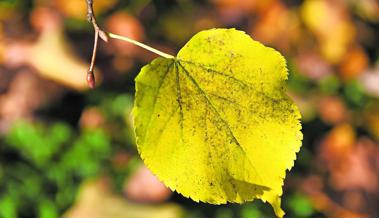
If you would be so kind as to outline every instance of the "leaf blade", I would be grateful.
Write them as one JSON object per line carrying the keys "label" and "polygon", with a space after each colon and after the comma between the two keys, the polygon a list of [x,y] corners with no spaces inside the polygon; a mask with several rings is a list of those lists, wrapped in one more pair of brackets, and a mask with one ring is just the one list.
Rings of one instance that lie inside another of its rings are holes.
{"label": "leaf blade", "polygon": [[[169,187],[194,200],[218,204],[229,202],[239,203],[257,198],[270,202],[279,218],[285,214],[280,208],[280,198],[286,170],[291,168],[296,157],[296,152],[300,149],[302,137],[299,112],[296,106],[286,95],[284,85],[287,75],[285,60],[278,52],[253,40],[243,32],[232,29],[213,29],[198,33],[180,50],[175,60],[156,59],[153,63],[142,69],[136,80],[136,97],[135,118],[137,142],[138,149],[147,166]],[[143,84],[153,85],[153,90],[157,91],[157,79],[162,78],[163,66],[167,66],[167,73],[162,82],[163,88],[159,97],[153,98],[157,94],[152,91],[147,95],[143,90]],[[154,110],[145,108],[150,108],[154,101]]]}

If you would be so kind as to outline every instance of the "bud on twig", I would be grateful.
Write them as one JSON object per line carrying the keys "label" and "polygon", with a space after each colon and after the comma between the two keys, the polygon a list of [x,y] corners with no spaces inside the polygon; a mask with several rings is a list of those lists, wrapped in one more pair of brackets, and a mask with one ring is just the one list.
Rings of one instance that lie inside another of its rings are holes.
{"label": "bud on twig", "polygon": [[99,33],[98,31],[99,36],[103,41],[108,42],[109,37],[108,37],[107,33],[102,30],[99,29]]}
{"label": "bud on twig", "polygon": [[94,89],[96,85],[95,78],[93,71],[88,71],[87,76],[87,83],[89,87],[89,88]]}

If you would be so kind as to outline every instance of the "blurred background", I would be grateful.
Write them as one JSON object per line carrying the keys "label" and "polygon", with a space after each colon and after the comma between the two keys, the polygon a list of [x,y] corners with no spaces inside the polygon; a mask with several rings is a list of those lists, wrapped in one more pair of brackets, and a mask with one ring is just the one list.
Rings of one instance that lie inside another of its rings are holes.
{"label": "blurred background", "polygon": [[[112,40],[108,43],[100,43],[96,65],[99,87],[88,92],[85,79],[93,47],[93,28],[86,20],[86,0],[0,0],[0,218],[59,218],[263,218],[274,217],[271,207],[258,201],[241,205],[233,204],[218,206],[192,202],[164,187],[143,165],[136,150],[131,121],[131,109],[133,105],[134,79],[141,67],[151,61],[155,55],[129,44]],[[303,116],[302,120],[304,137],[303,146],[294,167],[285,180],[283,205],[288,217],[301,218],[379,218],[379,2],[374,0],[192,0],[94,0],[96,13],[100,24],[106,30],[138,40],[171,54],[175,54],[191,36],[201,30],[216,27],[234,27],[245,31],[255,39],[282,52],[288,62],[289,71],[288,92],[299,106]]]}

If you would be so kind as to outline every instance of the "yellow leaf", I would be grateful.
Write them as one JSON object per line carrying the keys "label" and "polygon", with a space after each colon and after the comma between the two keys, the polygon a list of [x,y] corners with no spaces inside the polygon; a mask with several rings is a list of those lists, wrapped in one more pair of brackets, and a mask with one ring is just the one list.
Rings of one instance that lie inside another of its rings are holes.
{"label": "yellow leaf", "polygon": [[280,207],[280,198],[286,170],[291,168],[301,145],[302,134],[299,120],[300,114],[297,107],[286,95],[284,86],[287,75],[285,60],[278,52],[253,40],[243,32],[232,29],[213,29],[198,33],[181,49],[176,58],[172,59],[158,58],[142,69],[136,80],[136,95],[134,113],[138,149],[142,158],[149,169],[170,188],[193,200],[217,204],[232,202],[240,203],[258,198],[271,204],[277,216],[281,217],[285,214]]}

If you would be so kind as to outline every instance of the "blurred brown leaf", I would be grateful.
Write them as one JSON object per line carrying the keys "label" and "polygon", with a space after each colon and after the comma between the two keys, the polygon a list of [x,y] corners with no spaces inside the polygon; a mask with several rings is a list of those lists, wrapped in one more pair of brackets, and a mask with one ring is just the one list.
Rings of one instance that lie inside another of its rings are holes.
{"label": "blurred brown leaf", "polygon": [[[116,12],[107,18],[105,25],[106,29],[110,32],[125,36],[138,41],[143,41],[144,37],[144,29],[140,21],[133,16],[127,13],[123,12]],[[120,54],[124,56],[132,57],[138,54],[141,48],[138,47],[132,44],[117,40],[111,40],[109,44],[112,46],[113,50]]]}
{"label": "blurred brown leaf", "polygon": [[166,200],[170,197],[172,192],[151,173],[151,171],[144,166],[141,166],[128,180],[124,189],[127,197],[132,200],[140,202],[161,202]]}
{"label": "blurred brown leaf", "polygon": [[379,189],[379,170],[375,164],[379,158],[379,147],[369,140],[365,139],[361,139],[357,142],[355,138],[355,133],[353,128],[347,124],[342,124],[335,127],[325,138],[320,145],[319,156],[322,164],[330,174],[330,185],[336,190],[350,190],[357,189],[369,192],[377,192]]}
{"label": "blurred brown leaf", "polygon": [[123,169],[127,169],[129,161],[132,159],[133,155],[125,151],[117,151],[114,155],[111,160],[112,164],[113,167],[117,170]]}
{"label": "blurred brown leaf", "polygon": [[349,118],[349,114],[347,109],[343,101],[337,96],[325,96],[320,99],[317,106],[320,118],[326,123],[329,124],[338,124],[343,122],[347,122]]}
{"label": "blurred brown leaf", "polygon": [[[33,43],[28,43],[16,41],[7,45],[5,53],[5,63],[12,66],[20,66],[24,64],[27,64],[35,68],[40,75],[46,78],[57,82],[71,88],[79,90],[83,90],[87,89],[87,84],[85,78],[89,63],[86,63],[79,59],[72,51],[67,43],[62,30],[62,24],[60,19],[52,9],[44,8],[38,8],[33,13],[33,17],[34,25],[41,31],[37,41]],[[96,70],[97,80],[99,84],[101,81],[101,77],[98,70]]]}
{"label": "blurred brown leaf", "polygon": [[89,182],[82,185],[78,200],[73,207],[68,210],[64,216],[68,218],[178,218],[182,217],[183,212],[181,208],[174,204],[146,205],[132,203],[119,196],[112,194],[109,189],[109,185],[102,180]]}
{"label": "blurred brown leaf", "polygon": [[79,123],[82,128],[89,129],[99,128],[103,126],[104,125],[105,119],[103,114],[98,108],[94,107],[89,107],[91,108],[86,108],[82,113]]}
{"label": "blurred brown leaf", "polygon": [[324,191],[323,183],[321,178],[313,175],[308,177],[303,180],[300,189],[308,196],[311,201],[313,206],[319,211],[326,215],[329,218],[369,218],[369,215],[361,213],[357,213],[349,210],[343,207],[330,198]]}
{"label": "blurred brown leaf", "polygon": [[269,7],[265,8],[249,31],[253,38],[265,44],[271,45],[280,50],[288,52],[291,47],[293,43],[299,43],[300,31],[300,23],[299,18],[295,12],[290,10],[280,1],[273,1]]}
{"label": "blurred brown leaf", "polygon": [[368,62],[369,62],[368,58],[366,54],[363,50],[362,48],[357,47],[355,48],[349,49],[344,56],[341,63],[340,64],[339,68],[339,72],[343,80],[349,80],[356,79],[368,66]]}
{"label": "blurred brown leaf", "polygon": [[345,158],[340,160],[337,167],[330,169],[331,174],[332,184],[336,190],[352,190],[356,189],[363,190],[369,193],[373,193],[378,192],[379,188],[379,169],[376,169],[375,163],[379,157],[379,147],[370,141],[366,139],[361,139],[354,147],[354,148],[350,153],[346,154]]}
{"label": "blurred brown leaf", "polygon": [[339,124],[332,129],[320,143],[319,151],[319,155],[322,160],[326,162],[326,166],[328,169],[332,169],[336,167],[338,168],[340,161],[344,159],[348,153],[350,153],[354,146],[356,141],[356,136],[354,128],[349,124]]}
{"label": "blurred brown leaf", "polygon": [[216,7],[220,14],[220,19],[224,22],[222,23],[231,24],[236,23],[241,21],[242,20],[244,16],[254,14],[252,13],[262,12],[278,2],[280,1],[276,0],[267,0],[263,1],[249,0],[251,1],[243,0],[211,0],[211,1]]}
{"label": "blurred brown leaf", "polygon": [[12,80],[8,88],[6,93],[0,96],[0,132],[6,131],[14,121],[21,119],[32,119],[35,117],[33,115],[36,110],[40,108],[48,102],[60,95],[61,91],[56,85],[47,82],[41,79],[30,71],[26,69],[18,72]]}
{"label": "blurred brown leaf", "polygon": [[316,80],[323,78],[328,75],[330,75],[333,71],[333,70],[328,62],[327,62],[315,52],[301,52],[296,58],[295,60],[298,67],[300,73],[311,79]]}

